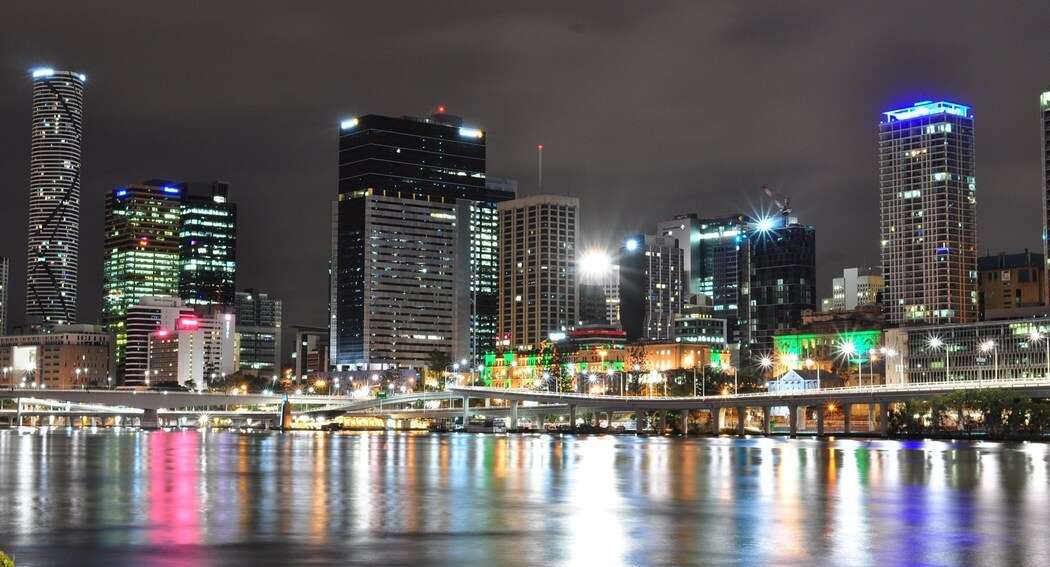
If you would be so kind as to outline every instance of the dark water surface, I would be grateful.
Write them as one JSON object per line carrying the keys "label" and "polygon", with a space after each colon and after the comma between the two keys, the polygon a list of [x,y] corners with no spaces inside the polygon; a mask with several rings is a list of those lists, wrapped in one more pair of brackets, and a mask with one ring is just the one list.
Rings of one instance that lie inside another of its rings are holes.
{"label": "dark water surface", "polygon": [[565,565],[594,566],[681,564],[875,565],[1042,565],[1050,556],[1050,486],[1047,444],[1019,444],[834,440],[636,438],[628,436],[500,436],[463,434],[158,432],[0,429],[0,548],[16,555],[18,567],[44,565],[160,566],[179,565]]}

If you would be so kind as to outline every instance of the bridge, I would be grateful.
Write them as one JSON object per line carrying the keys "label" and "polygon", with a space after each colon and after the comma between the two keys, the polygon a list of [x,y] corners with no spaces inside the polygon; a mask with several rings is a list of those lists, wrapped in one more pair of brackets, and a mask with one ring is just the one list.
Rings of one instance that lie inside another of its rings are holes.
{"label": "bridge", "polygon": [[708,412],[711,433],[720,434],[728,410],[735,413],[737,434],[745,434],[748,409],[759,409],[763,415],[757,433],[773,434],[772,417],[774,407],[786,409],[789,435],[796,435],[806,419],[806,409],[813,408],[815,432],[818,436],[825,434],[826,408],[837,407],[843,411],[843,434],[852,434],[852,407],[858,405],[867,406],[869,432],[878,424],[881,435],[888,436],[889,409],[891,404],[932,397],[959,391],[995,388],[1014,392],[1036,398],[1050,398],[1050,378],[1026,380],[989,380],[858,386],[787,391],[687,397],[644,397],[463,386],[450,387],[449,392],[463,398],[462,409],[465,422],[470,416],[471,408],[469,400],[473,398],[508,401],[510,405],[510,427],[516,427],[518,407],[523,402],[569,406],[569,425],[575,427],[577,410],[581,408],[595,412],[604,411],[608,413],[617,411],[634,413],[637,433],[644,432],[648,412],[655,412],[661,421],[656,431],[665,430],[668,411],[678,412],[680,431],[688,434],[691,415],[693,411]]}

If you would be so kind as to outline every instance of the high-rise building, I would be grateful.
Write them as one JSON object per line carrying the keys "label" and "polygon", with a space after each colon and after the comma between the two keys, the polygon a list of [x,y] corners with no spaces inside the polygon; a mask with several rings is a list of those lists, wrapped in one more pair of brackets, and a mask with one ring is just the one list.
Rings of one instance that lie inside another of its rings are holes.
{"label": "high-rise building", "polygon": [[281,366],[282,304],[280,299],[273,298],[270,294],[253,289],[248,289],[236,293],[235,311],[236,319],[236,331],[240,335],[239,364],[241,370],[247,373],[269,376],[279,374]]}
{"label": "high-rise building", "polygon": [[784,214],[753,222],[745,242],[747,247],[746,265],[747,283],[742,294],[740,320],[742,364],[750,365],[756,356],[772,353],[774,333],[778,330],[796,328],[801,325],[804,312],[817,310],[815,232],[812,226],[804,225]]}
{"label": "high-rise building", "polygon": [[235,300],[236,248],[236,205],[229,201],[229,185],[222,182],[206,183],[182,183],[176,186],[182,191],[179,232],[180,258],[179,295],[188,306],[227,309],[232,308]]}
{"label": "high-rise building", "polygon": [[129,387],[147,387],[152,381],[152,366],[150,356],[150,339],[152,334],[161,329],[175,329],[180,319],[195,319],[196,315],[192,308],[183,305],[182,301],[176,297],[167,296],[163,297],[142,297],[134,304],[127,307],[123,317],[125,343],[122,376],[120,382]]}
{"label": "high-rise building", "polygon": [[[462,124],[462,120],[441,111],[426,119],[369,115],[345,120],[340,124],[339,155],[339,200],[333,205],[330,318],[332,364],[341,370],[424,365],[433,351],[442,351],[454,357],[474,359],[494,346],[497,321],[498,248],[498,218],[495,203],[513,198],[513,193],[487,186],[485,163],[485,132]],[[389,302],[397,302],[405,310],[389,310]],[[415,248],[419,241],[428,245]]]}
{"label": "high-rise building", "polygon": [[877,304],[883,288],[883,279],[879,269],[870,267],[864,268],[847,268],[843,270],[843,275],[832,279],[832,297],[824,299],[821,307],[822,311],[839,310],[852,310],[860,306]]}
{"label": "high-rise building", "polygon": [[33,93],[32,141],[30,159],[28,238],[26,277],[26,308],[27,324],[48,327],[76,322],[77,314],[78,241],[79,237],[81,154],[85,75],[41,67],[32,71]]}
{"label": "high-rise building", "polygon": [[675,238],[650,235],[636,235],[626,239],[620,254],[620,296],[621,324],[629,340],[665,341],[674,338],[674,319],[683,312],[685,284],[682,279],[684,260],[684,252]]}
{"label": "high-rise building", "polygon": [[606,301],[606,292],[602,285],[581,282],[578,287],[578,324],[583,325],[603,325],[607,326],[611,324]]}
{"label": "high-rise building", "polygon": [[585,293],[595,293],[591,291],[585,291],[593,287],[601,288],[603,296],[604,315],[595,319],[605,324],[615,327],[620,327],[620,267],[611,261],[605,253],[599,255],[601,264],[590,270],[586,265],[588,255],[584,253],[581,264],[578,271],[580,275],[580,319],[586,322],[590,316],[588,312],[589,307],[583,306],[586,300]]}
{"label": "high-rise building", "polygon": [[330,368],[329,347],[330,336],[327,328],[321,328],[302,326],[295,326],[295,348],[293,355],[295,365],[294,380],[300,380],[320,374],[327,374]]}
{"label": "high-rise building", "polygon": [[1043,230],[1042,234],[1044,267],[1048,273],[1044,274],[1043,281],[1044,288],[1043,293],[1044,300],[1050,305],[1050,289],[1046,286],[1050,286],[1050,90],[1040,93],[1041,132],[1042,146],[1042,179],[1043,185],[1042,198],[1043,202],[1041,208],[1043,215]]}
{"label": "high-rise building", "polygon": [[906,108],[885,112],[879,126],[881,254],[885,286],[883,302],[888,323],[899,325],[963,323],[976,321],[977,316],[976,217],[974,137],[974,119],[969,107],[945,101],[935,102],[925,101]]}
{"label": "high-rise building", "polygon": [[124,357],[127,340],[127,323],[124,318],[129,307],[136,304],[144,297],[177,297],[180,270],[178,230],[180,216],[181,190],[171,182],[160,180],[150,180],[117,188],[105,196],[105,231],[103,265],[103,291],[102,322],[108,332],[114,333],[118,374],[125,372]]}
{"label": "high-rise building", "polygon": [[536,195],[500,203],[499,304],[499,339],[502,345],[518,349],[536,348],[553,333],[565,333],[575,325],[578,317],[577,242],[579,231],[579,202],[577,198],[552,195]]}
{"label": "high-rise building", "polygon": [[0,335],[6,334],[7,330],[8,308],[9,278],[9,273],[10,263],[8,258],[0,256]]}
{"label": "high-rise building", "polygon": [[705,229],[702,228],[703,223],[695,213],[676,216],[672,219],[658,223],[658,233],[662,236],[673,238],[677,240],[678,244],[683,250],[683,274],[682,278],[685,295],[684,299],[687,303],[692,295],[703,295],[705,289],[701,283],[701,275],[707,272],[702,269],[703,255],[701,235]]}
{"label": "high-rise building", "polygon": [[235,317],[229,313],[217,313],[212,317],[203,317],[196,315],[181,315],[175,322],[174,327],[161,327],[149,334],[148,343],[148,383],[152,385],[167,384],[192,385],[201,388],[236,371],[238,359]]}
{"label": "high-rise building", "polygon": [[711,306],[714,317],[727,319],[727,338],[730,343],[740,343],[739,312],[742,305],[741,293],[746,285],[746,242],[750,218],[741,214],[731,216],[699,219],[699,233],[692,237],[698,249],[697,259],[692,270],[692,277],[696,283],[696,295],[705,297],[700,302]]}

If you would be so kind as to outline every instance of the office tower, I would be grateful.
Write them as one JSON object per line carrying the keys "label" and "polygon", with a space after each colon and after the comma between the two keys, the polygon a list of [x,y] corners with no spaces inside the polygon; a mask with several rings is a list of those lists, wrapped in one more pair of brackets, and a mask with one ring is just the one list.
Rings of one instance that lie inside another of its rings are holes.
{"label": "office tower", "polygon": [[176,297],[166,296],[164,297],[142,297],[135,303],[127,307],[122,319],[123,325],[124,354],[122,364],[122,382],[124,386],[141,388],[149,385],[152,381],[152,371],[150,355],[150,336],[160,329],[174,329],[180,319],[195,319],[196,315],[192,308],[183,305],[182,301]]}
{"label": "office tower", "polygon": [[773,217],[756,221],[751,227],[746,243],[746,273],[748,277],[746,289],[742,294],[740,320],[742,364],[752,364],[755,358],[772,352],[773,344],[772,336],[777,330],[796,328],[802,324],[803,311],[816,309],[815,231],[812,226],[803,225],[783,213]]}
{"label": "office tower", "polygon": [[978,272],[979,308],[982,319],[997,319],[1023,316],[1017,309],[1045,306],[1044,259],[1042,255],[1025,250],[1021,253],[984,256],[977,258]]}
{"label": "office tower", "polygon": [[150,385],[173,384],[184,386],[191,384],[200,389],[236,371],[238,357],[234,315],[228,313],[219,313],[212,317],[203,317],[196,315],[179,315],[173,327],[161,327],[149,334],[148,353],[148,376]]}
{"label": "office tower", "polygon": [[1043,215],[1043,229],[1042,236],[1044,265],[1048,273],[1044,274],[1043,281],[1044,288],[1043,293],[1044,300],[1050,305],[1050,289],[1046,289],[1050,284],[1050,90],[1041,93],[1040,99],[1042,153],[1042,179],[1043,185],[1042,198],[1043,202],[1041,208]]}
{"label": "office tower", "polygon": [[701,269],[702,255],[700,234],[702,233],[702,223],[697,214],[692,213],[677,216],[670,220],[658,222],[658,234],[662,236],[676,239],[679,247],[683,249],[683,271],[682,276],[684,296],[684,301],[688,303],[692,295],[703,295],[703,288],[701,284],[701,274],[705,272]]}
{"label": "office tower", "polygon": [[330,368],[329,347],[330,336],[327,328],[322,328],[303,326],[294,326],[296,336],[295,341],[295,348],[293,355],[295,366],[294,377],[296,381],[320,374],[327,374]]}
{"label": "office tower", "polygon": [[636,235],[625,240],[620,256],[620,293],[621,323],[629,341],[639,340],[662,341],[673,338],[675,318],[682,312],[685,285],[682,279],[684,260],[684,253],[674,238],[650,235]]}
{"label": "office tower", "polygon": [[103,264],[103,289],[102,322],[108,332],[114,333],[118,375],[124,371],[124,357],[127,340],[126,310],[144,297],[177,296],[179,277],[179,248],[178,233],[182,190],[165,180],[150,180],[118,188],[108,193],[105,199],[105,230]]}
{"label": "office tower", "polygon": [[500,252],[499,257],[499,341],[505,345],[517,349],[535,349],[553,333],[566,333],[577,321],[578,306],[576,261],[579,224],[579,199],[553,195],[537,195],[499,203]]}
{"label": "office tower", "polygon": [[229,185],[222,182],[205,183],[182,183],[176,186],[182,191],[179,228],[180,270],[178,294],[186,304],[198,308],[218,308],[225,311],[233,307],[235,298],[236,248],[236,205],[229,201]]}
{"label": "office tower", "polygon": [[604,287],[600,285],[587,283],[580,283],[578,287],[578,323],[581,325],[611,325],[606,300],[606,293]]}
{"label": "office tower", "polygon": [[699,231],[695,237],[698,252],[692,276],[696,284],[696,295],[705,297],[699,301],[712,307],[714,317],[726,319],[728,341],[735,344],[740,342],[739,319],[739,310],[742,303],[741,294],[743,290],[742,282],[746,283],[745,265],[746,243],[750,218],[741,214],[731,216],[699,219]]}
{"label": "office tower", "polygon": [[0,257],[0,335],[6,334],[7,330],[8,301],[9,285],[9,273],[10,263],[8,257]]}
{"label": "office tower", "polygon": [[877,304],[883,288],[883,279],[879,268],[866,267],[868,268],[845,268],[841,276],[833,278],[832,297],[822,301],[822,311],[839,310],[852,310],[860,306]]}
{"label": "office tower", "polygon": [[279,374],[281,369],[282,302],[267,293],[252,289],[248,289],[236,293],[235,307],[236,323],[236,331],[240,335],[239,364],[241,370],[255,375],[268,376]]}
{"label": "office tower", "polygon": [[607,253],[603,252],[586,252],[581,256],[578,271],[580,278],[580,319],[586,321],[590,316],[587,311],[593,307],[583,305],[591,299],[584,294],[597,294],[590,289],[597,286],[602,292],[602,298],[604,313],[597,319],[605,324],[620,327],[620,290],[619,265],[612,262]]}
{"label": "office tower", "polygon": [[[496,203],[513,198],[513,193],[486,187],[484,131],[462,125],[462,119],[440,112],[425,119],[369,115],[343,121],[340,126],[339,153],[339,199],[333,206],[330,302],[331,359],[340,370],[425,365],[433,351],[442,351],[454,358],[476,359],[484,352],[493,348],[497,323],[498,241]],[[389,308],[394,301],[400,308]]]}
{"label": "office tower", "polygon": [[907,108],[885,112],[879,126],[881,253],[885,286],[883,302],[888,323],[899,325],[962,323],[974,322],[977,317],[975,161],[974,154],[974,121],[969,107],[945,101],[936,102],[924,101]]}
{"label": "office tower", "polygon": [[28,324],[49,327],[76,322],[78,290],[77,286],[82,128],[85,76],[77,73],[41,68],[32,71],[33,93],[32,141],[30,157],[28,240],[26,275],[26,315]]}
{"label": "office tower", "polygon": [[720,348],[726,348],[727,338],[727,320],[715,317],[710,306],[694,305],[684,305],[682,313],[675,317],[674,324],[674,342],[691,343],[700,343],[714,345]]}

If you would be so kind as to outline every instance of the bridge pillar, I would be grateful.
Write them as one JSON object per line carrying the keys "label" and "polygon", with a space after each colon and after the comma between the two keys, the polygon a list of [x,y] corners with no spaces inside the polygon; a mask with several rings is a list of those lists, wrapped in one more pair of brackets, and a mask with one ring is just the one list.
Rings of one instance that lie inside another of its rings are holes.
{"label": "bridge pillar", "polygon": [[665,410],[660,412],[660,418],[658,424],[657,435],[661,435],[666,431],[667,425],[667,411]]}
{"label": "bridge pillar", "polygon": [[850,419],[852,411],[852,405],[847,403],[842,404],[843,420],[844,418],[843,427],[843,431],[846,436],[851,435],[851,428]]}
{"label": "bridge pillar", "polygon": [[576,425],[576,404],[569,404],[569,427],[570,431],[576,431],[577,426]]}
{"label": "bridge pillar", "polygon": [[160,426],[160,420],[158,414],[158,410],[154,409],[145,409],[140,419],[140,428],[148,430],[151,429],[158,429]]}
{"label": "bridge pillar", "polygon": [[737,436],[745,436],[745,422],[746,408],[741,406],[736,408],[737,410]]}
{"label": "bridge pillar", "polygon": [[764,406],[762,409],[763,414],[762,419],[763,419],[762,432],[765,436],[771,433],[771,406]]}
{"label": "bridge pillar", "polygon": [[715,407],[710,410],[711,414],[712,434],[715,436],[719,436],[721,433],[722,419],[722,413],[723,409]]}
{"label": "bridge pillar", "polygon": [[518,412],[519,402],[516,400],[512,400],[510,403],[510,414],[509,429],[516,429],[518,426]]}
{"label": "bridge pillar", "polygon": [[286,399],[282,401],[280,408],[281,409],[280,418],[281,425],[280,428],[283,431],[287,431],[291,429],[293,420],[292,415],[292,408],[289,400]]}
{"label": "bridge pillar", "polygon": [[877,406],[873,403],[867,404],[868,412],[868,432],[874,432],[876,428],[876,412],[875,407]]}
{"label": "bridge pillar", "polygon": [[788,413],[789,431],[790,437],[796,437],[798,430],[798,405],[789,405],[788,408]]}
{"label": "bridge pillar", "polygon": [[645,427],[646,415],[644,410],[639,409],[635,411],[636,429],[636,435],[643,435]]}
{"label": "bridge pillar", "polygon": [[681,430],[683,436],[687,436],[689,432],[689,423],[690,411],[687,409],[683,409],[679,411],[680,423]]}
{"label": "bridge pillar", "polygon": [[16,399],[17,404],[16,415],[16,427],[22,427],[22,414],[23,408],[22,403],[20,398]]}
{"label": "bridge pillar", "polygon": [[463,417],[462,415],[464,429],[467,426],[470,420],[470,398],[465,396],[463,399]]}
{"label": "bridge pillar", "polygon": [[816,418],[816,428],[818,437],[824,435],[824,429],[825,407],[823,404],[817,405]]}

